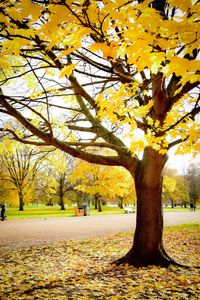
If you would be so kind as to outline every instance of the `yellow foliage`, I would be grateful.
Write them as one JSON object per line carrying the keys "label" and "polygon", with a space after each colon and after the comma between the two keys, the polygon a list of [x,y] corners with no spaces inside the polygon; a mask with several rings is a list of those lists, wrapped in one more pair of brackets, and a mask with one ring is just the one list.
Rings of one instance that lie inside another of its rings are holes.
{"label": "yellow foliage", "polygon": [[[80,67],[80,71],[90,72],[88,66],[95,55],[100,57],[93,65],[100,62],[106,66],[109,76],[113,76],[116,82],[108,88],[104,80],[98,91],[104,91],[99,93],[88,90],[96,100],[98,108],[97,114],[100,121],[106,121],[111,128],[110,124],[115,124],[115,128],[125,127],[125,137],[129,128],[130,150],[139,152],[148,145],[162,153],[167,152],[168,141],[179,138],[183,140],[187,138],[185,150],[180,147],[178,151],[188,152],[193,148],[198,149],[198,128],[192,125],[190,120],[186,119],[179,124],[178,120],[184,116],[184,110],[189,102],[185,95],[174,104],[162,124],[152,113],[154,104],[151,98],[152,94],[152,74],[163,73],[163,79],[165,83],[169,83],[173,74],[181,78],[177,85],[176,91],[173,96],[177,96],[187,84],[199,82],[200,60],[188,58],[199,46],[200,33],[199,18],[200,5],[198,1],[186,0],[181,1],[169,0],[170,9],[174,6],[178,8],[174,17],[163,18],[161,14],[151,7],[152,1],[146,0],[141,2],[121,0],[103,1],[99,4],[96,0],[91,0],[89,5],[83,0],[61,2],[55,1],[45,7],[30,0],[11,1],[3,1],[2,6],[4,12],[0,17],[0,21],[4,24],[0,62],[2,70],[1,79],[7,84],[7,78],[19,76],[17,72],[26,73],[27,60],[21,56],[32,53],[38,58],[42,58],[37,66],[44,69],[47,76],[61,79],[72,75],[79,56],[72,59],[72,63],[67,65],[67,56],[78,50],[75,54],[83,57]],[[33,76],[25,75],[19,79],[26,82],[26,87],[31,90],[28,96],[32,100],[45,96],[43,89],[37,91],[37,79],[33,80]],[[131,78],[127,84],[120,84],[124,81],[114,71],[114,63],[122,61],[127,66],[124,74]],[[52,122],[53,129],[57,126],[58,130],[62,137],[68,137],[69,131],[61,122],[65,118],[58,118]],[[69,98],[67,102],[74,111],[69,113],[69,117],[74,117],[78,104],[75,104],[75,98]],[[53,91],[46,83],[45,90],[52,95],[59,95],[59,79],[58,84]],[[137,126],[145,132],[145,138],[140,140],[134,133]],[[47,116],[47,110],[42,106],[38,106],[37,111]],[[163,131],[167,130],[167,136],[161,137],[156,137],[156,133]],[[38,127],[41,123],[37,119],[31,122]],[[75,135],[71,135],[67,140],[76,141]],[[50,50],[55,56],[53,60],[48,54]],[[147,85],[143,85],[144,77],[146,77]],[[60,66],[55,71],[57,62]],[[66,97],[61,100],[66,102]],[[145,126],[139,126],[143,122]],[[54,110],[52,115],[57,114]],[[60,71],[61,66],[65,66]]]}
{"label": "yellow foliage", "polygon": [[70,77],[70,76],[74,69],[75,65],[73,64],[71,64],[65,67],[61,70],[59,78],[61,78],[65,76]]}
{"label": "yellow foliage", "polygon": [[175,190],[176,186],[176,180],[174,178],[164,175],[163,178],[163,192],[167,191],[169,192],[173,192]]}
{"label": "yellow foliage", "polygon": [[127,197],[127,196],[132,197],[131,194],[134,194],[133,189],[134,191],[134,183],[133,179],[128,171],[121,167],[111,167],[92,164],[85,162],[80,161],[69,177],[69,180],[74,183],[76,183],[76,189],[92,195],[99,194],[99,195],[114,199],[116,196]]}
{"label": "yellow foliage", "polygon": [[180,1],[172,0],[168,0],[168,2],[171,6],[172,7],[177,7],[183,11],[184,12],[189,12],[187,11],[191,8],[192,4],[193,1],[191,0],[184,0]]}
{"label": "yellow foliage", "polygon": [[116,46],[119,46],[115,43],[113,43],[109,45],[105,43],[94,43],[96,44],[92,44],[89,48],[90,50],[94,52],[96,51],[100,51],[102,52],[104,57],[107,58],[116,58],[117,56],[118,51],[118,47]]}

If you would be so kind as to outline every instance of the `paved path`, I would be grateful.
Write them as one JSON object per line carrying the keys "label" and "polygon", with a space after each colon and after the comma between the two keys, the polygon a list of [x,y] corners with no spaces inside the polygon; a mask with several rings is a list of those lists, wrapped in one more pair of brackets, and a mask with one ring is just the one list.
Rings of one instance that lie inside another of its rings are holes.
{"label": "paved path", "polygon": [[[96,216],[76,217],[49,218],[27,219],[7,220],[4,222],[0,221],[0,250],[2,251],[6,248],[13,249],[18,247],[22,247],[38,245],[43,245],[65,240],[96,236],[100,236],[113,233],[133,230],[135,226],[135,214],[125,214],[123,215]],[[191,222],[200,221],[200,212],[174,212],[176,213],[166,212],[164,216],[164,222],[165,226],[176,225],[184,223],[189,223]]]}

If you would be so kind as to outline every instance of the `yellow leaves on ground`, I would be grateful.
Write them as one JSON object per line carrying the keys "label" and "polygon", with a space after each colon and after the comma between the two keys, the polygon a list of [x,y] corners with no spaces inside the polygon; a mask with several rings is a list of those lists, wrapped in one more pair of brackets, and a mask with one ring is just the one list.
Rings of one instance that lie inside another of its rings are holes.
{"label": "yellow leaves on ground", "polygon": [[[199,269],[192,268],[188,269],[179,267],[171,266],[167,268],[157,267],[153,266],[140,268],[135,268],[127,265],[118,267],[110,263],[114,261],[127,253],[131,246],[132,242],[132,233],[119,233],[121,234],[110,235],[99,238],[85,239],[64,242],[51,245],[34,247],[9,251],[5,248],[1,246],[0,265],[0,294],[2,299],[6,298],[10,300],[19,299],[54,299],[58,300],[70,299],[74,300],[81,299],[98,299],[102,300],[109,299],[115,300],[119,299],[123,300],[138,299],[169,299],[173,300],[194,299],[198,299],[200,290],[199,287]],[[200,244],[199,233],[199,225],[197,224],[191,228],[189,227],[173,229],[167,229],[165,235],[165,246],[170,255],[182,262],[186,264],[196,265],[200,265],[199,254],[199,248]]]}

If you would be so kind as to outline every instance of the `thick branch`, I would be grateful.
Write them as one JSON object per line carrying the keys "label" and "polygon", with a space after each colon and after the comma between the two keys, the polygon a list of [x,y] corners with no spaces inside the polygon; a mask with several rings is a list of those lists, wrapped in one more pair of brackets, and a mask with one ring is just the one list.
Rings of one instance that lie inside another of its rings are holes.
{"label": "thick branch", "polygon": [[173,98],[173,103],[175,103],[182,97],[196,87],[200,84],[200,82],[196,82],[192,83],[191,82],[187,82],[183,87],[179,93]]}
{"label": "thick branch", "polygon": [[0,128],[0,131],[3,132],[8,133],[6,134],[11,134],[15,140],[24,144],[32,145],[41,146],[48,146],[48,144],[44,142],[31,141],[27,140],[24,138],[20,138],[13,130],[9,129]]}
{"label": "thick branch", "polygon": [[[37,128],[32,124],[20,113],[13,107],[7,102],[4,96],[1,91],[0,98],[0,104],[4,107],[5,107],[9,114],[19,121],[22,125],[34,135],[38,137],[45,142],[46,145],[51,145],[62,150],[63,151],[71,155],[92,163],[117,166],[123,165],[123,161],[117,156],[109,156],[97,155],[85,152],[85,151],[77,149],[71,146],[64,142],[62,142],[55,138],[53,138],[48,134]],[[122,155],[124,152],[122,148],[122,150]],[[34,145],[34,140],[33,143]]]}

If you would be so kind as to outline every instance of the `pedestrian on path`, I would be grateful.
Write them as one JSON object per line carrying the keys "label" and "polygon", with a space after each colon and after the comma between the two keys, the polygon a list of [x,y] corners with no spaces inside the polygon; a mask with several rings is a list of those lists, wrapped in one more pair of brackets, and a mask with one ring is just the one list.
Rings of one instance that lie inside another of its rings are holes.
{"label": "pedestrian on path", "polygon": [[1,219],[3,222],[6,218],[6,204],[4,201],[1,205]]}

